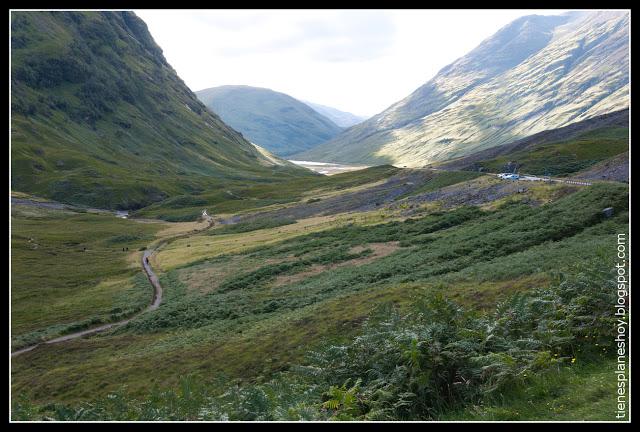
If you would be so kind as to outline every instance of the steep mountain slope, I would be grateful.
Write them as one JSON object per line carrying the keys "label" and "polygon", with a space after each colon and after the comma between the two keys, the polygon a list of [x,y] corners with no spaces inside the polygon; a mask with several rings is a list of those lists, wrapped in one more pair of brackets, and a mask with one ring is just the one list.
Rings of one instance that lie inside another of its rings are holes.
{"label": "steep mountain slope", "polygon": [[446,160],[511,141],[542,131],[625,108],[629,105],[629,14],[625,12],[580,12],[556,16],[530,16],[519,18],[503,28],[468,54],[440,71],[435,77],[406,98],[368,120],[345,131],[335,139],[295,157],[309,160],[358,163],[392,162],[409,166],[419,166],[429,162]]}
{"label": "steep mountain slope", "polygon": [[587,168],[606,160],[628,152],[629,148],[629,110],[625,109],[585,120],[560,128],[541,132],[517,141],[483,150],[473,154],[442,163],[435,163],[436,168],[451,170],[466,170],[496,172],[511,172],[518,170],[524,173],[544,175],[561,175],[573,173]]}
{"label": "steep mountain slope", "polygon": [[185,85],[167,62],[142,21],[131,12],[11,12],[11,102],[12,106],[11,143],[11,189],[63,201],[100,207],[139,208],[171,196],[216,188],[225,183],[250,180],[269,181],[305,173],[289,164],[268,158],[208,110]]}
{"label": "steep mountain slope", "polygon": [[195,93],[203,103],[222,118],[228,124],[243,134],[246,138],[279,156],[288,156],[311,148],[337,135],[343,129],[307,105],[290,96],[269,89],[246,86],[220,86],[199,91]]}
{"label": "steep mountain slope", "polygon": [[302,101],[308,105],[316,111],[329,119],[339,126],[345,128],[350,127],[356,124],[360,123],[366,119],[366,117],[360,116],[331,107],[307,101]]}

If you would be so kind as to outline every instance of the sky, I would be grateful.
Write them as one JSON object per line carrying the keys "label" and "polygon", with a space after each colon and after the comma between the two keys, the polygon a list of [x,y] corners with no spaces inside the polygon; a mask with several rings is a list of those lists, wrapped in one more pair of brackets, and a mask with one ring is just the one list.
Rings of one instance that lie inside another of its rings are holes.
{"label": "sky", "polygon": [[511,21],[521,16],[533,14],[545,15],[560,14],[565,10],[241,10],[146,10],[134,10],[147,24],[150,32],[162,49],[167,60],[193,91],[223,85],[246,85],[269,88],[300,99],[329,106],[363,116],[375,115],[408,95],[435,75],[439,70],[467,53]]}

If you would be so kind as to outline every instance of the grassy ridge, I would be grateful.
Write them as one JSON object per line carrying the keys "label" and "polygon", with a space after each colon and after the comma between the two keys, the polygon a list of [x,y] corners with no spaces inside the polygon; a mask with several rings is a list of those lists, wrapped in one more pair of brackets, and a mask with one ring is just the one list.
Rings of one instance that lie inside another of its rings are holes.
{"label": "grassy ridge", "polygon": [[575,138],[565,141],[556,142],[539,145],[529,149],[518,151],[492,159],[480,161],[474,164],[474,169],[481,168],[485,171],[494,172],[512,172],[515,168],[524,173],[541,175],[560,176],[567,175],[587,168],[599,162],[623,153],[629,149],[629,141],[628,128],[622,127],[606,127],[585,133]]}

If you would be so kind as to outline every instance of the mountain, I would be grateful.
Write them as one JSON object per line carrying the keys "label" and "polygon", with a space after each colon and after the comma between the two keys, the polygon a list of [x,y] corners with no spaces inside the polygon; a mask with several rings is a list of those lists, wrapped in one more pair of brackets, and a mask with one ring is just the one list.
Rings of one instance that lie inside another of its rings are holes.
{"label": "mountain", "polygon": [[311,148],[334,137],[343,129],[304,103],[290,96],[269,89],[246,86],[220,86],[199,91],[195,93],[205,105],[220,116],[222,120],[243,134],[246,138],[279,156],[285,157]]}
{"label": "mountain", "polygon": [[591,167],[609,159],[617,159],[621,155],[629,152],[629,110],[625,109],[585,120],[560,128],[541,132],[514,142],[497,146],[466,156],[441,163],[435,164],[436,168],[450,170],[468,170],[490,172],[511,172],[518,171],[523,173],[554,176],[571,174]]}
{"label": "mountain", "polygon": [[268,157],[207,109],[187,87],[167,62],[144,22],[131,12],[11,12],[11,189],[65,202],[104,208],[136,209],[172,196],[217,188],[224,184],[248,181],[272,181],[307,174],[289,163]]}
{"label": "mountain", "polygon": [[404,99],[366,121],[348,129],[334,139],[300,155],[295,159],[347,163],[392,163],[414,166],[461,156],[537,133],[628,107],[629,103],[629,18],[628,12],[574,12],[558,16],[526,16],[513,21],[463,57],[439,71],[436,76]]}
{"label": "mountain", "polygon": [[347,128],[359,123],[360,123],[366,119],[366,117],[360,116],[331,107],[307,101],[302,101],[308,105],[316,111],[324,116],[328,118],[340,127]]}

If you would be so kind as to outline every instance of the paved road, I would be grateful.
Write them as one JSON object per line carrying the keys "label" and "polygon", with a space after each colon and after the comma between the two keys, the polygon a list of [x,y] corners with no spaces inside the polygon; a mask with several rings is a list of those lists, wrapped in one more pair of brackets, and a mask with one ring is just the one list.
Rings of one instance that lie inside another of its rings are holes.
{"label": "paved road", "polygon": [[[150,311],[158,309],[161,303],[163,291],[158,279],[150,265],[149,260],[152,254],[169,241],[182,237],[192,235],[191,233],[167,239],[158,244],[155,248],[150,248],[144,251],[142,258],[142,263],[143,269],[154,289],[154,294],[151,304],[145,310],[134,315],[124,320],[95,327],[81,331],[65,335],[30,346],[18,350],[11,353],[11,358],[32,350],[41,345],[46,344],[53,344],[83,337],[87,335],[95,334],[112,328],[121,326],[126,324],[141,314]],[[203,230],[210,228],[214,222],[211,216],[206,217],[208,224]]]}
{"label": "paved road", "polygon": [[[518,180],[523,181],[532,181],[555,182],[580,185],[589,186],[593,184],[590,182],[562,179],[564,178],[541,177],[530,175],[525,174],[521,174]],[[515,181],[513,180],[504,180],[507,181]],[[491,174],[496,176],[499,174]]]}

